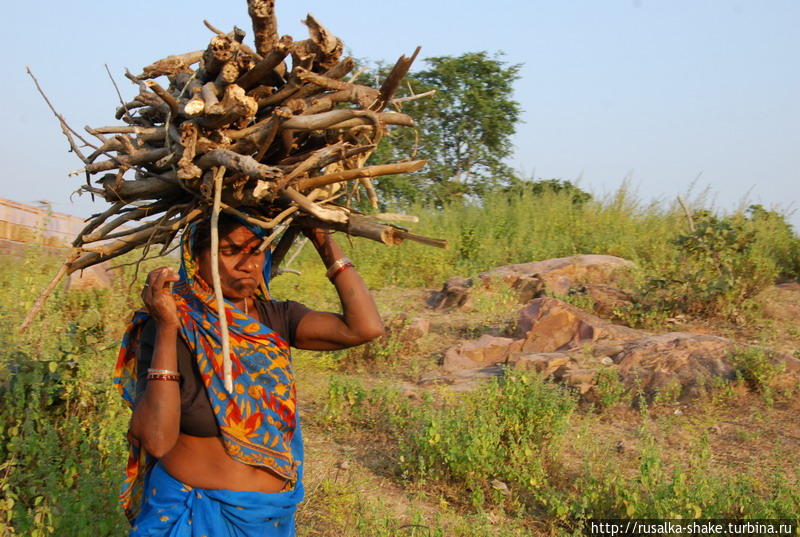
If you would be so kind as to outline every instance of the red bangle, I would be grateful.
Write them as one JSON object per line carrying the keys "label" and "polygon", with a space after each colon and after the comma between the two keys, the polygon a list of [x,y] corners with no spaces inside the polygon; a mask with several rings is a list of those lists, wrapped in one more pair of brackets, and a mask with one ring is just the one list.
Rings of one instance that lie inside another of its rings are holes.
{"label": "red bangle", "polygon": [[355,267],[355,265],[354,264],[350,262],[346,262],[341,266],[336,269],[329,277],[330,281],[333,282],[338,275],[346,269],[350,267]]}
{"label": "red bangle", "polygon": [[160,373],[148,373],[147,377],[147,381],[152,380],[177,381],[181,378],[179,374]]}

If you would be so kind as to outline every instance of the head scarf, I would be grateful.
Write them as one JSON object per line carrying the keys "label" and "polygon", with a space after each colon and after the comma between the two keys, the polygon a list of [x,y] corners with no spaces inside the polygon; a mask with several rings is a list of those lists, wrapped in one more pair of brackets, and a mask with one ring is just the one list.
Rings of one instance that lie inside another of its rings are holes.
{"label": "head scarf", "polygon": [[[216,298],[211,288],[197,274],[197,264],[192,254],[198,226],[197,222],[188,227],[182,238],[182,261],[178,281],[172,287],[181,323],[180,334],[195,357],[220,429],[226,452],[234,459],[245,464],[265,467],[295,484],[291,494],[275,495],[276,501],[297,503],[302,500],[302,470],[303,452],[299,421],[296,411],[296,396],[289,344],[273,330],[245,314],[225,299],[225,307],[230,336],[233,389],[231,394],[224,389],[221,335],[217,314]],[[124,336],[116,368],[114,381],[127,405],[133,409],[137,374],[137,350],[142,329],[149,316],[145,311],[136,311]],[[130,521],[138,514],[144,478],[156,460],[142,448],[131,443],[127,470],[121,493],[121,503]],[[264,279],[257,294],[265,297],[271,262],[264,263]],[[243,225],[262,238],[264,229],[242,221]]]}

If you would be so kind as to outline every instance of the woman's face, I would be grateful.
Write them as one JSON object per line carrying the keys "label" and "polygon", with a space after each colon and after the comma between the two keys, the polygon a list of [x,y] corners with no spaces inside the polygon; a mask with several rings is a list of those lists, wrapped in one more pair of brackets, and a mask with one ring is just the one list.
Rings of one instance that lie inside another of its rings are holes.
{"label": "woman's face", "polygon": [[[251,296],[256,290],[261,282],[264,259],[264,252],[257,249],[263,241],[244,226],[238,226],[224,236],[220,237],[219,244],[219,268],[222,291],[224,296],[229,299],[237,299]],[[209,286],[213,286],[211,255],[211,249],[207,248],[200,255],[198,261],[198,273]]]}

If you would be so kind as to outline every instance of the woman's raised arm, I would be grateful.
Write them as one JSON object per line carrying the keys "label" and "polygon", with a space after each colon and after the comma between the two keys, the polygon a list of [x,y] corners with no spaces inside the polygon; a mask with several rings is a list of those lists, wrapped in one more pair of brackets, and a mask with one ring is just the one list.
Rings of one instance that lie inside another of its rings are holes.
{"label": "woman's raised arm", "polygon": [[334,350],[358,345],[374,339],[384,334],[384,327],[373,298],[363,280],[354,267],[343,264],[344,255],[341,249],[328,232],[313,227],[305,232],[308,237],[317,250],[324,264],[329,270],[328,274],[335,286],[341,302],[343,314],[314,311],[307,313],[298,324],[295,335],[295,346],[302,349],[317,350]]}
{"label": "woman's raised arm", "polygon": [[[136,402],[131,421],[131,433],[151,455],[160,458],[172,449],[178,438],[180,422],[180,382],[165,380],[148,380],[146,389]],[[149,274],[142,295],[144,304],[156,323],[156,336],[150,368],[177,372],[177,340],[180,325],[175,302],[171,292],[171,282],[178,281],[178,275],[170,267],[157,269]]]}

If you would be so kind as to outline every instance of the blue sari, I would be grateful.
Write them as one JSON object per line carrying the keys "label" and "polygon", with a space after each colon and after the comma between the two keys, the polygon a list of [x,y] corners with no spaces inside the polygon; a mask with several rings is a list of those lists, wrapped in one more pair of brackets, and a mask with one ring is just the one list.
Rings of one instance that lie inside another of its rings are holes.
{"label": "blue sari", "polygon": [[139,515],[135,522],[129,537],[265,537],[270,536],[295,537],[294,515],[296,502],[294,497],[295,491],[268,493],[246,491],[212,490],[196,488],[183,484],[167,473],[158,462],[149,472],[145,481],[145,491]]}

